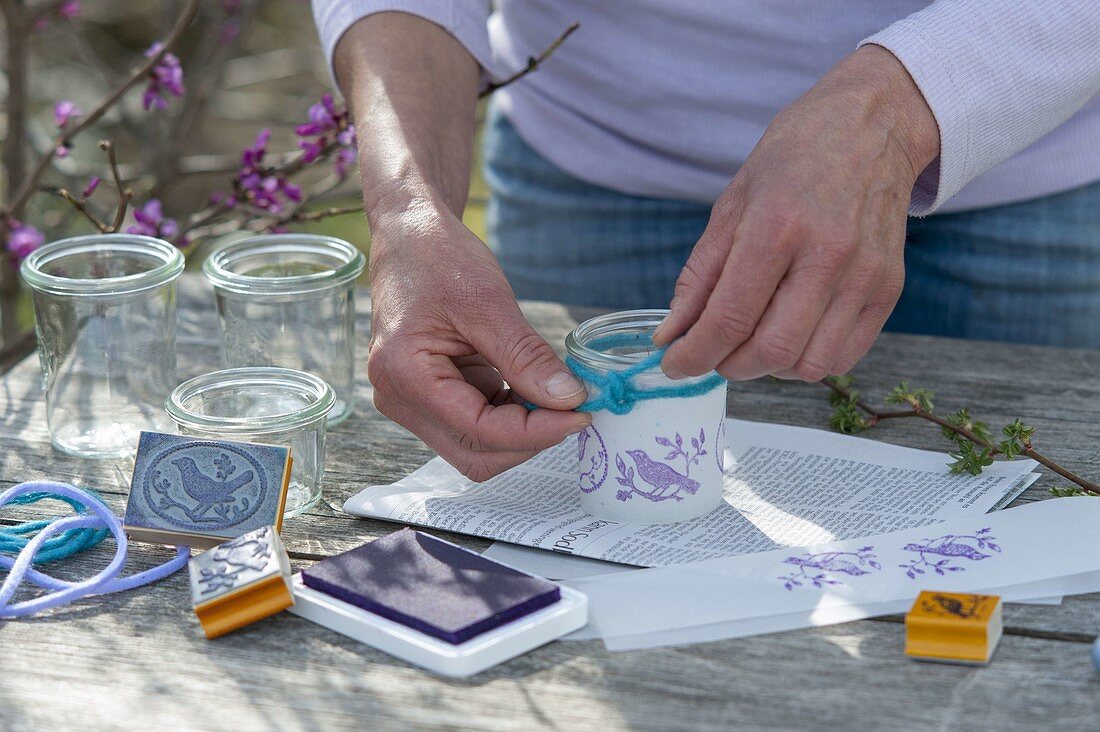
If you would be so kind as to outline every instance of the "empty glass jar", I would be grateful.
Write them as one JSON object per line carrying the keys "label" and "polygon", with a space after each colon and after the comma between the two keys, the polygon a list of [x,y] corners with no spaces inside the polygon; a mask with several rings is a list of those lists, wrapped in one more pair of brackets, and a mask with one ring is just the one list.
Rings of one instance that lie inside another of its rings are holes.
{"label": "empty glass jar", "polygon": [[135,452],[140,430],[163,430],[171,423],[164,417],[163,404],[176,381],[176,280],[185,267],[182,253],[170,243],[154,238],[124,234],[110,234],[70,238],[46,244],[29,255],[21,265],[21,275],[33,293],[39,356],[43,372],[47,419],[52,445],[61,452],[84,457],[121,457]]}
{"label": "empty glass jar", "polygon": [[[650,524],[682,521],[709,513],[722,503],[727,384],[713,373],[673,382],[655,365],[630,378],[632,386],[642,390],[660,390],[669,396],[635,401],[625,414],[603,409],[592,413],[592,424],[578,435],[578,484],[582,509],[599,518],[630,524]],[[602,389],[613,383],[606,375],[644,368],[640,363],[655,353],[651,335],[669,310],[637,310],[609,313],[584,322],[566,337],[567,352],[593,377],[585,380],[590,398],[600,398]]]}
{"label": "empty glass jar", "polygon": [[277,367],[247,367],[218,371],[196,377],[182,383],[172,393],[164,408],[183,434],[198,437],[278,445],[290,448],[293,462],[285,516],[294,516],[316,505],[322,497],[321,484],[324,472],[326,420],[336,401],[332,387],[313,374]]}
{"label": "empty glass jar", "polygon": [[354,402],[355,346],[355,283],[365,266],[365,257],[356,247],[345,241],[331,237],[299,234],[278,234],[241,239],[218,249],[206,261],[202,270],[215,287],[225,365],[232,367],[255,366],[279,366],[314,373],[330,384],[335,391],[336,403],[328,419],[332,426],[352,413]]}

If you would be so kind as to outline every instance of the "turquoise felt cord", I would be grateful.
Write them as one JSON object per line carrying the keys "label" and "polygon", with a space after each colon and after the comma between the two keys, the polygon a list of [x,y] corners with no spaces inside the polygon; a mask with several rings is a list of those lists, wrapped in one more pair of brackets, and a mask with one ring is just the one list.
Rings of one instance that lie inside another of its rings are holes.
{"label": "turquoise felt cord", "polygon": [[[607,371],[590,368],[571,356],[564,361],[576,376],[598,391],[598,396],[590,398],[575,410],[581,412],[595,412],[606,410],[618,415],[629,413],[639,401],[669,398],[688,398],[701,395],[726,384],[726,380],[718,374],[713,374],[699,381],[647,388],[634,385],[635,377],[659,365],[667,347],[658,349],[641,361],[626,369],[619,371]],[[648,344],[652,348],[652,342],[638,333],[606,336],[595,340],[590,346],[598,351],[628,345]],[[527,408],[531,410],[538,408],[534,404],[526,403]]]}
{"label": "turquoise felt cord", "polygon": [[[109,533],[105,527],[85,527],[65,530],[44,541],[32,561],[37,564],[63,559],[91,548],[103,541]],[[29,544],[35,535],[57,520],[57,518],[24,522],[13,526],[0,526],[0,553],[17,555]],[[29,504],[48,499],[58,500],[66,503],[79,513],[85,512],[85,507],[80,503],[66,496],[48,492],[35,492],[17,496],[10,501],[14,504]]]}

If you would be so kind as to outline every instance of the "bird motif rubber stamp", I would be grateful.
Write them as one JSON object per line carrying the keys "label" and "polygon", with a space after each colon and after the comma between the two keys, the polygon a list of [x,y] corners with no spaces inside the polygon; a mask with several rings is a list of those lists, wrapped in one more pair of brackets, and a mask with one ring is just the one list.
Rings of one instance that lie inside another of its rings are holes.
{"label": "bird motif rubber stamp", "polygon": [[194,516],[202,516],[213,507],[220,504],[230,504],[236,501],[235,492],[252,481],[254,477],[253,471],[246,471],[231,479],[227,477],[220,480],[208,476],[201,471],[194,459],[188,456],[183,456],[170,461],[179,471],[184,491],[198,504]]}

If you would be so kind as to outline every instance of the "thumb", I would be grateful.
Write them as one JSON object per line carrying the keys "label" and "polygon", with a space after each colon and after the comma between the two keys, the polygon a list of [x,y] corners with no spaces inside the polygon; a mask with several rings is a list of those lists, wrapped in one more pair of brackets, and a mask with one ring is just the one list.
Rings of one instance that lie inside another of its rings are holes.
{"label": "thumb", "polygon": [[509,305],[503,304],[490,320],[475,325],[466,336],[469,341],[519,395],[540,407],[562,410],[571,410],[581,405],[587,396],[584,386],[572,373],[543,338],[531,327],[514,301]]}

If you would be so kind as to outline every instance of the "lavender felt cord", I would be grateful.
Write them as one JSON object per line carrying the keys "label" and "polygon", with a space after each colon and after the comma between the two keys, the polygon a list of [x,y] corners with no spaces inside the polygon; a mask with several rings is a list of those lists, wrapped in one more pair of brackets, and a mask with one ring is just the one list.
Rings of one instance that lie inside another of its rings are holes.
{"label": "lavender felt cord", "polygon": [[[185,566],[191,553],[188,547],[179,547],[175,558],[154,568],[126,577],[119,577],[126,559],[127,540],[121,521],[100,501],[89,493],[67,484],[45,481],[33,481],[17,485],[0,495],[0,507],[19,497],[35,492],[46,492],[71,499],[89,512],[55,520],[43,528],[26,544],[15,558],[0,555],[0,566],[9,570],[8,576],[0,586],[0,618],[22,617],[60,606],[87,596],[105,594],[132,589],[167,577]],[[31,566],[38,551],[44,547],[53,535],[80,529],[100,529],[105,527],[114,536],[117,548],[111,562],[101,571],[89,578],[74,582],[50,576]],[[53,592],[45,595],[17,603],[10,602],[24,579]]]}

